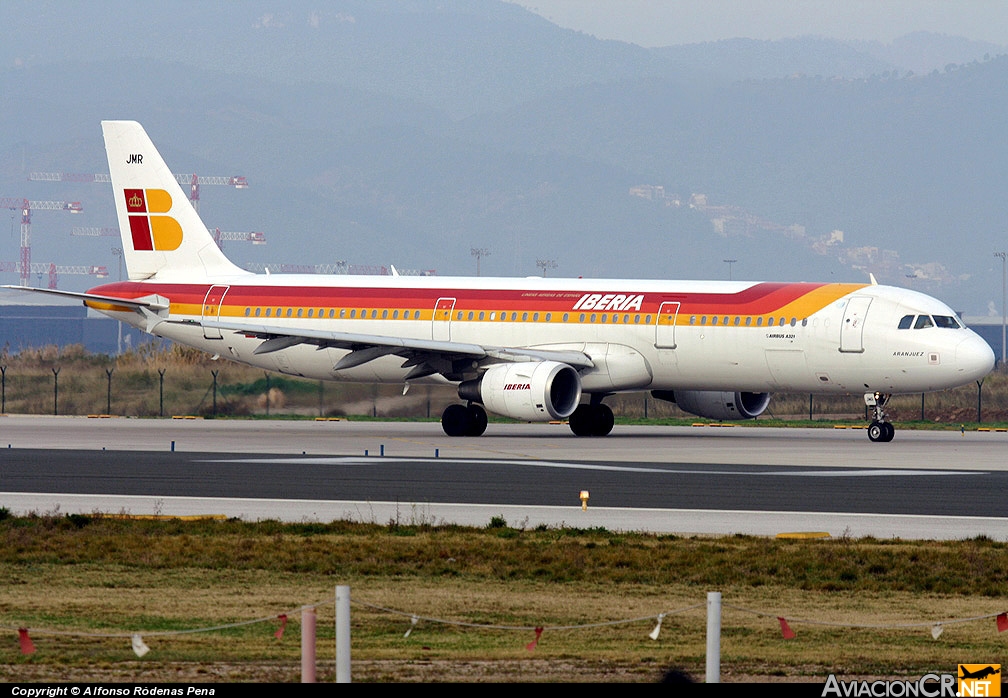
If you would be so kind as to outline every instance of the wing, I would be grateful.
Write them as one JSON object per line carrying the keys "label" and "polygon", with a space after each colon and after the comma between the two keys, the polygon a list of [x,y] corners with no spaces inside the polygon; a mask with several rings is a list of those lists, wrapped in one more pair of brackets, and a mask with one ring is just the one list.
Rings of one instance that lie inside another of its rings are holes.
{"label": "wing", "polygon": [[334,347],[350,351],[333,366],[335,370],[352,368],[384,356],[393,355],[404,358],[403,368],[411,368],[404,379],[409,380],[440,373],[450,380],[462,380],[464,374],[473,372],[474,361],[480,368],[490,363],[541,361],[551,360],[570,365],[577,369],[594,367],[592,359],[583,352],[571,350],[557,350],[517,347],[502,347],[460,342],[408,338],[391,336],[328,331],[315,329],[280,327],[263,324],[203,320],[202,326],[262,339],[262,343],[254,350],[254,354],[263,354],[302,344],[314,345],[320,348]]}

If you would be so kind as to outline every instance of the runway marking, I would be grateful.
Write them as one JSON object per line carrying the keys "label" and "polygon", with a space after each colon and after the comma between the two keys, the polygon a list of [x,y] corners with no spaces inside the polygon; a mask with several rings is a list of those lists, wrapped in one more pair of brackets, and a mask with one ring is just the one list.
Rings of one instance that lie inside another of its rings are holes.
{"label": "runway marking", "polygon": [[510,465],[580,470],[668,474],[774,476],[797,477],[857,477],[971,475],[990,475],[985,471],[868,468],[860,469],[800,470],[710,470],[649,467],[560,462],[535,460],[495,459],[456,459],[408,458],[381,456],[351,456],[333,457],[303,456],[297,457],[204,459],[196,462],[211,463],[236,463],[289,465],[294,464],[329,465],[365,465],[372,466],[384,463],[434,463],[484,465]]}

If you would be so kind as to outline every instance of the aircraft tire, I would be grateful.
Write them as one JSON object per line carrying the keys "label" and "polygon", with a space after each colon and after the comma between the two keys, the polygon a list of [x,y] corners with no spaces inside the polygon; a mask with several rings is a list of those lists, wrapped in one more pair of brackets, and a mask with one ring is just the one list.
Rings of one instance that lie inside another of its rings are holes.
{"label": "aircraft tire", "polygon": [[871,442],[879,442],[883,436],[884,432],[881,422],[873,421],[868,428],[868,437]]}
{"label": "aircraft tire", "polygon": [[470,417],[469,410],[465,406],[458,404],[452,404],[445,408],[441,420],[443,430],[446,435],[453,437],[467,435],[470,423]]}
{"label": "aircraft tire", "polygon": [[468,427],[466,433],[467,436],[481,436],[486,430],[488,423],[488,417],[484,408],[480,405],[472,404],[467,407]]}
{"label": "aircraft tire", "polygon": [[583,404],[578,406],[568,419],[568,423],[571,430],[575,436],[588,436],[592,435],[593,411],[590,405]]}
{"label": "aircraft tire", "polygon": [[593,407],[592,431],[591,436],[607,436],[611,431],[614,425],[614,415],[610,407],[604,404],[600,404]]}
{"label": "aircraft tire", "polygon": [[576,436],[590,436],[599,437],[608,435],[612,430],[614,423],[614,416],[611,408],[604,404],[592,405],[582,404],[577,407],[568,420],[569,427]]}

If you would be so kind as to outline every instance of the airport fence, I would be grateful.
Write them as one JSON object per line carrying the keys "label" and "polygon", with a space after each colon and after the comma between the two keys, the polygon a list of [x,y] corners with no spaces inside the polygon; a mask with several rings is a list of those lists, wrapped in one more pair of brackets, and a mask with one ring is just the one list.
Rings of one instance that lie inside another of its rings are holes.
{"label": "airport fence", "polygon": [[[1,413],[151,417],[190,415],[209,417],[329,417],[352,416],[387,418],[438,419],[445,407],[459,400],[453,386],[414,383],[404,395],[401,385],[360,384],[317,381],[272,372],[228,361],[216,361],[203,352],[179,346],[144,345],[117,357],[86,353],[81,346],[44,348],[0,355],[0,409]],[[945,424],[1008,422],[1008,372],[1000,368],[979,383],[935,393],[895,396],[886,409],[896,422],[930,422]],[[860,421],[869,419],[861,394],[827,396],[796,393],[775,393],[767,411],[759,419],[797,421]],[[641,392],[610,396],[606,401],[622,420],[694,420],[674,404]]]}

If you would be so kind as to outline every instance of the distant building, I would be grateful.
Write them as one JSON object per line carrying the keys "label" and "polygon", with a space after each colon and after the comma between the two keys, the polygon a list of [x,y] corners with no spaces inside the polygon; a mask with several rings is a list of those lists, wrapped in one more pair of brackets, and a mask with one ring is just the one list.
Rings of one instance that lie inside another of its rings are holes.
{"label": "distant building", "polygon": [[83,304],[59,305],[0,304],[0,347],[10,353],[17,353],[25,349],[49,346],[65,347],[72,345],[83,345],[88,352],[115,355],[120,349],[125,350],[151,339],[149,335],[127,325],[122,324],[120,340],[120,323],[110,318],[91,314]]}

